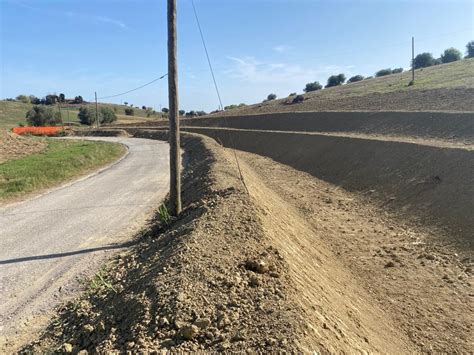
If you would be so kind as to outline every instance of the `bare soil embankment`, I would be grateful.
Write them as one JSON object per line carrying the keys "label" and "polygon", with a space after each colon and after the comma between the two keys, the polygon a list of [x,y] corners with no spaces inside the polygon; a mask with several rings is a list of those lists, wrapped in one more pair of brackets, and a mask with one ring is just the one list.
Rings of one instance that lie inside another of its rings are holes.
{"label": "bare soil embankment", "polygon": [[13,159],[17,159],[27,155],[42,152],[47,146],[45,139],[37,138],[23,137],[5,130],[0,129],[0,163]]}
{"label": "bare soil embankment", "polygon": [[[252,114],[231,117],[219,116],[214,116],[210,118],[181,119],[181,125],[184,129],[188,127],[208,127],[231,128],[253,130],[326,133],[331,134],[350,134],[354,135],[391,137],[401,139],[415,139],[432,140],[462,144],[474,144],[474,113],[432,112],[292,112],[290,113]],[[118,125],[122,127],[145,127],[168,128],[168,122],[160,121],[153,121],[141,124]]]}
{"label": "bare soil embankment", "polygon": [[472,214],[474,207],[474,178],[472,174],[474,161],[474,152],[469,149],[456,149],[400,142],[301,133],[219,129],[186,127],[186,130],[207,135],[229,147],[266,156],[297,169],[311,174],[316,177],[347,189],[369,195],[381,205],[387,207],[413,222],[440,228],[447,228],[450,242],[458,243],[468,250],[473,248],[472,232],[474,225]]}
{"label": "bare soil embankment", "polygon": [[[343,351],[396,352],[412,352],[419,348],[406,333],[400,330],[394,320],[346,270],[337,256],[330,250],[314,227],[296,210],[260,182],[260,178],[247,165],[243,165],[245,179],[250,195],[244,189],[232,154],[207,138],[186,136],[183,141],[187,163],[184,181],[184,210],[182,216],[167,227],[153,228],[144,234],[132,251],[119,257],[109,268],[104,283],[84,298],[66,306],[40,340],[28,349],[36,351],[52,350],[125,351],[149,351],[163,349],[175,351],[215,350],[220,351],[298,351],[338,352]],[[139,137],[164,138],[160,132],[140,132]]]}

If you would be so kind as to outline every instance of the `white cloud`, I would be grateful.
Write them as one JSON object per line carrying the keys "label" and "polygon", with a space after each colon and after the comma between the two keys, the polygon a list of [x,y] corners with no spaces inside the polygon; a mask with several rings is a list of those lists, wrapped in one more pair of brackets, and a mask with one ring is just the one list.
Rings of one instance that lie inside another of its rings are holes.
{"label": "white cloud", "polygon": [[233,62],[233,66],[226,72],[231,78],[250,83],[259,84],[270,84],[279,83],[283,84],[304,83],[316,80],[325,80],[330,75],[345,72],[346,76],[351,74],[350,70],[354,66],[339,66],[335,65],[323,66],[316,68],[306,68],[300,65],[284,63],[268,63],[259,61],[252,57],[227,57]]}
{"label": "white cloud", "polygon": [[275,52],[280,53],[287,52],[289,50],[293,48],[291,46],[283,45],[278,45],[272,48]]}
{"label": "white cloud", "polygon": [[125,23],[119,20],[111,18],[106,16],[96,15],[84,13],[80,13],[69,11],[47,10],[40,8],[21,2],[17,2],[16,4],[27,9],[42,13],[60,16],[66,16],[78,19],[83,21],[87,21],[99,24],[99,23],[108,24],[124,29],[128,28]]}

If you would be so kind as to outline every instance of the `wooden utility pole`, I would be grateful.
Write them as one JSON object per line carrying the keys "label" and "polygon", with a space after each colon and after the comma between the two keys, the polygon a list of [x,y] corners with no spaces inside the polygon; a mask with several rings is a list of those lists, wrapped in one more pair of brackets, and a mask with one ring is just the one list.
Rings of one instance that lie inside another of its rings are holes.
{"label": "wooden utility pole", "polygon": [[413,85],[415,81],[415,71],[414,54],[414,38],[412,35],[412,81]]}
{"label": "wooden utility pole", "polygon": [[97,128],[101,127],[99,125],[98,108],[98,105],[97,94],[95,91],[95,99],[96,115],[96,124]]}
{"label": "wooden utility pole", "polygon": [[181,211],[181,172],[180,141],[178,92],[177,54],[177,33],[176,29],[177,15],[176,0],[168,0],[167,12],[168,22],[168,76],[169,110],[170,147],[170,213],[175,216],[179,215]]}

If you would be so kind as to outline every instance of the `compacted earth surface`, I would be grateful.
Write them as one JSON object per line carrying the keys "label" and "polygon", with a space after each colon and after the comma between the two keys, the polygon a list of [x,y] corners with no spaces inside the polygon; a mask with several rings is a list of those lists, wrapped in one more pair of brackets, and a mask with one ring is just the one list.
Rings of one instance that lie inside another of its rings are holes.
{"label": "compacted earth surface", "polygon": [[[82,296],[59,308],[57,315],[38,339],[23,347],[24,351],[96,352],[119,351],[250,351],[265,352],[278,351],[331,353],[339,352],[408,353],[468,353],[472,351],[472,262],[469,251],[457,249],[443,240],[450,237],[431,227],[410,225],[364,194],[353,193],[261,156],[225,149],[209,138],[188,134],[183,137],[186,166],[183,183],[184,211],[178,219],[170,218],[163,208],[137,238],[135,246],[115,258],[90,280],[88,291]],[[166,139],[166,133],[141,131],[139,137]]]}

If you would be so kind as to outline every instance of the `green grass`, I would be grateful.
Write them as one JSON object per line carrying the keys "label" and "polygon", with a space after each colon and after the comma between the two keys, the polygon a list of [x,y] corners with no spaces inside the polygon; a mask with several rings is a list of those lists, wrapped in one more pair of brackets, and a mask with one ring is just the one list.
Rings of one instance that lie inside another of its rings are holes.
{"label": "green grass", "polygon": [[[17,126],[20,124],[27,125],[26,120],[26,113],[31,109],[33,105],[19,102],[0,100],[0,129],[9,129]],[[134,116],[126,116],[124,111],[127,106],[114,104],[102,103],[99,107],[106,107],[112,109],[116,114],[119,122],[126,121],[126,122],[141,121],[148,119],[157,119],[161,117],[159,114],[153,115],[147,119],[145,110],[134,108]],[[79,123],[77,115],[81,106],[95,107],[95,104],[91,103],[85,104],[63,104],[61,107],[61,114],[64,123]],[[55,106],[49,106],[58,111],[58,107],[56,104]]]}
{"label": "green grass", "polygon": [[3,202],[14,199],[23,195],[44,189],[52,187],[78,176],[83,175],[109,163],[117,159],[124,154],[125,148],[120,144],[107,142],[77,141],[61,140],[49,138],[47,140],[48,146],[44,152],[27,156],[22,158],[5,162],[0,165],[0,201]]}

